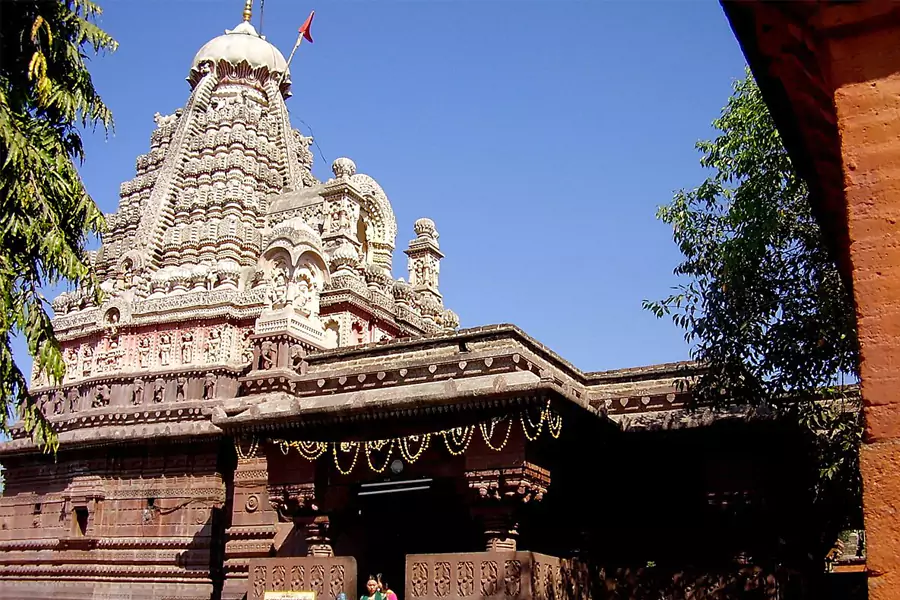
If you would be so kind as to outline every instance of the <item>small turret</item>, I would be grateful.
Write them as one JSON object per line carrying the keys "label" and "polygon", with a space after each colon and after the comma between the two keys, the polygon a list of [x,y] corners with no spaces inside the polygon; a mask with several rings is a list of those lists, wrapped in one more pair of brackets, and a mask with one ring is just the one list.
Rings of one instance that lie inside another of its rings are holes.
{"label": "small turret", "polygon": [[414,290],[442,305],[442,296],[439,291],[439,282],[440,262],[444,255],[440,250],[438,241],[439,235],[433,221],[427,218],[422,218],[415,221],[414,228],[417,237],[409,243],[409,247],[405,251],[409,259],[409,280]]}

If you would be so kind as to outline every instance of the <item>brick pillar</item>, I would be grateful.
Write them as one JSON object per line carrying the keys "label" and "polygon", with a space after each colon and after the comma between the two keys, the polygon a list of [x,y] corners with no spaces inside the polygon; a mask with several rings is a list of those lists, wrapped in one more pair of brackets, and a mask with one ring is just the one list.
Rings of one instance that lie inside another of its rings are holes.
{"label": "brick pillar", "polygon": [[[897,43],[900,27],[886,18],[864,24],[828,39],[828,53],[821,60],[829,62],[841,145],[853,281],[861,355],[861,389],[867,431],[861,453],[870,596],[874,600],[900,597],[900,47]],[[860,3],[858,10],[864,11],[867,3]]]}

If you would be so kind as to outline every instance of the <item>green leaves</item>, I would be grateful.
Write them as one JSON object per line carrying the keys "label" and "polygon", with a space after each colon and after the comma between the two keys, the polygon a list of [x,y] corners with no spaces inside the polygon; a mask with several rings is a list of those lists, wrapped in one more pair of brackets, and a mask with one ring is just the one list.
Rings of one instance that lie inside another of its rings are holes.
{"label": "green leaves", "polygon": [[[840,489],[858,491],[857,447],[862,433],[857,398],[839,384],[857,377],[859,358],[852,299],[827,251],[822,234],[812,214],[805,183],[798,177],[758,88],[748,71],[746,78],[735,83],[734,92],[714,126],[719,133],[715,139],[698,143],[702,166],[712,173],[696,188],[677,192],[671,203],[659,209],[658,218],[673,227],[673,237],[684,258],[674,271],[683,281],[662,301],[645,301],[643,306],[658,317],[669,316],[685,331],[685,339],[692,344],[693,357],[709,369],[690,385],[698,403],[715,406],[733,403],[776,410],[795,419],[810,433],[820,469],[820,478],[815,491],[820,499]],[[819,402],[823,390],[829,390],[834,402]]]}
{"label": "green leaves", "polygon": [[99,234],[104,226],[103,215],[86,191],[73,162],[84,158],[79,127],[100,125],[106,129],[112,125],[111,114],[95,90],[85,62],[88,53],[113,52],[118,44],[90,20],[101,14],[98,6],[86,0],[37,0],[5,4],[0,29],[0,199],[0,323],[0,428],[7,432],[11,420],[20,417],[25,428],[45,450],[56,450],[57,442],[54,432],[27,390],[27,381],[13,359],[10,341],[15,332],[23,334],[37,369],[55,384],[61,383],[66,368],[39,287],[65,280],[77,286],[93,286],[85,246],[88,236]]}

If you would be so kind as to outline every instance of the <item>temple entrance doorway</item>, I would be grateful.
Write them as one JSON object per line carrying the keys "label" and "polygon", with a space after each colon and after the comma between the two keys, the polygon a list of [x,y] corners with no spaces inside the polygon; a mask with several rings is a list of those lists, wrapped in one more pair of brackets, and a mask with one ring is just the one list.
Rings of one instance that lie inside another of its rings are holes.
{"label": "temple entrance doorway", "polygon": [[338,555],[353,555],[357,559],[359,594],[363,595],[368,577],[380,573],[400,600],[406,600],[405,580],[406,554],[465,552],[482,549],[479,543],[480,536],[454,480],[450,478],[424,478],[393,481],[366,483],[356,486],[352,506],[341,526],[342,534],[337,542]]}

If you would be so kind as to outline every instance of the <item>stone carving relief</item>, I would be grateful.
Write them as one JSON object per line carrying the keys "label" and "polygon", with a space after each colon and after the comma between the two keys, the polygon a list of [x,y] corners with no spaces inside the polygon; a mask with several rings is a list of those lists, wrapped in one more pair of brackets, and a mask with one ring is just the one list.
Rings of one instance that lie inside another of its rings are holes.
{"label": "stone carving relief", "polygon": [[91,346],[85,346],[83,351],[82,374],[85,378],[91,375],[93,367],[93,350]]}
{"label": "stone carving relief", "polygon": [[193,354],[194,340],[193,333],[189,331],[182,332],[181,341],[181,358],[183,364],[190,364],[193,360]]}
{"label": "stone carving relief", "polygon": [[139,340],[138,347],[139,366],[143,369],[149,368],[150,364],[151,341],[148,337],[144,337]]}
{"label": "stone carving relief", "polygon": [[75,413],[78,409],[78,405],[80,397],[79,391],[75,388],[70,388],[67,395],[68,405],[68,413]]}
{"label": "stone carving relief", "polygon": [[470,561],[466,560],[461,562],[456,565],[456,591],[457,595],[467,598],[475,593],[475,565]]}
{"label": "stone carving relief", "polygon": [[222,334],[220,329],[214,328],[209,331],[207,341],[205,347],[205,363],[213,363],[219,361],[222,343]]}
{"label": "stone carving relief", "polygon": [[133,383],[132,392],[132,405],[137,406],[143,403],[144,385],[145,385],[143,379],[139,378],[136,378]]}
{"label": "stone carving relief", "polygon": [[187,377],[178,377],[176,381],[176,401],[183,401],[186,397]]}
{"label": "stone carving relief", "polygon": [[167,366],[171,363],[171,354],[172,344],[171,335],[168,333],[164,333],[160,335],[159,342],[159,351],[160,365]]}
{"label": "stone carving relief", "polygon": [[208,400],[215,398],[216,383],[217,379],[216,375],[212,373],[208,373],[205,377],[204,381],[203,392],[203,399]]}
{"label": "stone carving relief", "polygon": [[110,401],[110,389],[108,385],[103,384],[98,386],[95,391],[94,397],[92,401],[92,408],[98,408],[107,406]]}
{"label": "stone carving relief", "polygon": [[277,359],[277,347],[273,342],[267,341],[263,341],[260,347],[260,361],[259,368],[262,370],[268,370],[274,367]]}
{"label": "stone carving relief", "polygon": [[65,353],[66,373],[66,379],[73,379],[77,377],[78,361],[78,355],[75,349],[71,348],[68,348]]}
{"label": "stone carving relief", "polygon": [[157,379],[154,384],[153,395],[153,399],[154,403],[160,403],[164,400],[165,390],[166,385],[164,379]]}

